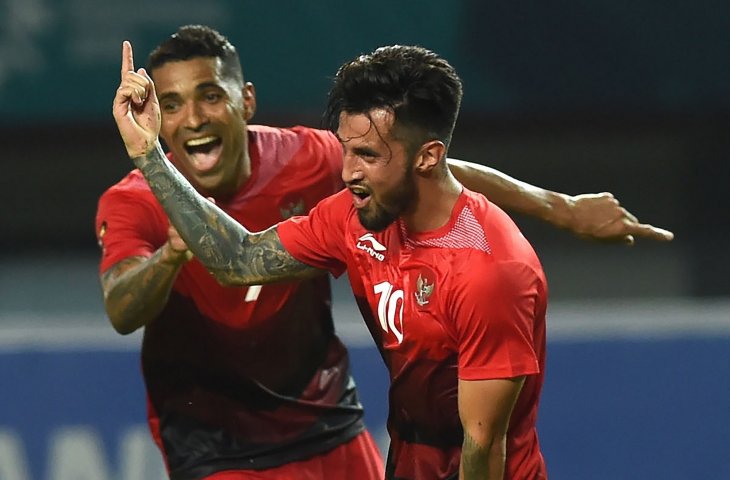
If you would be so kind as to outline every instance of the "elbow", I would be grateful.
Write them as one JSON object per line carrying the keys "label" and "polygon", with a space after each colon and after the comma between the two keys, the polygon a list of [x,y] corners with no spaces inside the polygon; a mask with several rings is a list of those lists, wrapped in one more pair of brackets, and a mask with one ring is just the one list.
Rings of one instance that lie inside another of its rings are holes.
{"label": "elbow", "polygon": [[145,316],[139,312],[132,312],[119,308],[112,309],[109,305],[105,305],[106,313],[111,325],[115,332],[121,335],[129,335],[145,324]]}
{"label": "elbow", "polygon": [[479,446],[480,449],[484,451],[489,451],[494,448],[498,448],[502,441],[506,440],[506,435],[500,435],[496,432],[488,430],[478,429],[473,429],[468,432],[468,437],[473,444]]}
{"label": "elbow", "polygon": [[111,324],[113,328],[118,334],[123,335],[128,335],[136,331],[138,327],[135,325],[131,325],[130,322],[125,321],[125,319],[116,317],[109,315],[109,319]]}
{"label": "elbow", "polygon": [[465,431],[465,446],[470,444],[470,449],[479,455],[486,458],[497,459],[503,458],[506,453],[506,444],[507,436],[506,431],[500,431],[491,429],[479,428],[473,428]]}
{"label": "elbow", "polygon": [[470,472],[484,477],[485,473],[488,475],[484,478],[492,478],[499,479],[503,478],[506,461],[506,435],[491,434],[483,431],[481,432],[465,432],[464,442],[462,446],[461,467],[464,472]]}

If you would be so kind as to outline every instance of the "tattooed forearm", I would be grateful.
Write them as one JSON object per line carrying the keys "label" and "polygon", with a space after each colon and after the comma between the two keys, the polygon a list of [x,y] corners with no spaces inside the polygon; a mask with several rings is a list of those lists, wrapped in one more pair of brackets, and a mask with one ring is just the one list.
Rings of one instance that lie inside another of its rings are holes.
{"label": "tattooed forearm", "polygon": [[104,303],[107,314],[115,330],[122,334],[128,334],[146,325],[161,312],[168,299],[171,289],[182,263],[172,263],[162,260],[164,246],[150,258],[132,257],[122,260],[101,275],[101,282],[104,295]]}
{"label": "tattooed forearm", "polygon": [[241,262],[245,265],[252,275],[261,278],[269,278],[273,280],[296,277],[300,277],[321,272],[298,261],[288,253],[281,243],[276,228],[273,227],[256,235],[249,235],[241,252],[242,257]]}
{"label": "tattooed forearm", "polygon": [[158,142],[157,147],[145,156],[133,159],[166,212],[170,220],[193,253],[220,282],[227,285],[259,284],[282,280],[308,277],[320,272],[296,260],[283,248],[275,228],[258,233],[251,233],[220,209],[202,197],[165,157]]}

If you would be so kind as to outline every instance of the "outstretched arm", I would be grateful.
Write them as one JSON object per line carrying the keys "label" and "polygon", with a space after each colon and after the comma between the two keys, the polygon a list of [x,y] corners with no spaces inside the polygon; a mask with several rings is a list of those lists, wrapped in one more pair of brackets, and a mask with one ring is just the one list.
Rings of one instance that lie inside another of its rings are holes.
{"label": "outstretched arm", "polygon": [[637,218],[625,209],[611,193],[585,194],[572,196],[548,190],[520,181],[494,169],[481,165],[449,158],[449,168],[457,179],[469,189],[479,192],[504,209],[538,218],[560,228],[566,229],[583,238],[611,242],[623,242],[630,245],[634,243],[635,237],[668,242],[674,238],[672,232],[646,224],[639,223]]}
{"label": "outstretched arm", "polygon": [[252,233],[212,203],[203,198],[166,158],[158,141],[161,120],[159,105],[152,80],[144,69],[134,70],[132,47],[126,40],[123,44],[121,82],[114,99],[113,114],[128,153],[142,173],[176,229],[191,251],[223,285],[261,284],[284,280],[305,278],[317,275],[322,272],[298,261],[285,250],[280,241],[275,226],[259,233]]}

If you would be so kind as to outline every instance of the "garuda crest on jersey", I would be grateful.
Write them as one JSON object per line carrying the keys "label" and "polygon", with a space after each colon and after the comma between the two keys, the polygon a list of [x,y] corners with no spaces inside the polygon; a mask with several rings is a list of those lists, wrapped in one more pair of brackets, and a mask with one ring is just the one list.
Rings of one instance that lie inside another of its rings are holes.
{"label": "garuda crest on jersey", "polygon": [[429,275],[424,275],[424,273],[419,273],[416,283],[416,290],[414,293],[416,301],[419,306],[424,306],[429,303],[429,299],[433,292],[435,283],[433,279],[429,279]]}

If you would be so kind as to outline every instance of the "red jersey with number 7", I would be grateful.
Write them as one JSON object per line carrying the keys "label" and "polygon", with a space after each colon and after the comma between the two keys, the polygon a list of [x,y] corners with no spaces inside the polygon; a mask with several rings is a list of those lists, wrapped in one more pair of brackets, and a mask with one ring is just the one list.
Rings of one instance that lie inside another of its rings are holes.
{"label": "red jersey with number 7", "polygon": [[386,476],[390,479],[428,480],[457,478],[463,437],[457,402],[458,380],[484,380],[527,376],[509,422],[505,479],[546,479],[546,471],[535,428],[545,360],[545,319],[547,304],[547,282],[534,250],[507,214],[482,196],[464,189],[454,206],[449,223],[432,232],[410,233],[399,219],[381,232],[369,232],[362,226],[353,207],[351,193],[345,190],[319,203],[306,217],[294,217],[277,225],[283,246],[298,260],[338,275],[346,270],[362,314],[390,372],[388,428],[391,440]]}
{"label": "red jersey with number 7", "polygon": [[[335,334],[331,316],[330,287],[326,277],[297,282],[236,288],[222,286],[195,258],[181,268],[163,311],[145,327],[141,354],[151,430],[164,456],[171,480],[199,479],[221,471],[263,470],[311,458],[351,441],[364,430],[363,413],[350,373],[348,353]],[[251,125],[247,126],[252,175],[231,198],[216,201],[233,218],[252,229],[262,230],[289,216],[306,213],[315,203],[341,189],[342,152],[339,142],[330,132],[302,127],[284,129]],[[167,241],[168,219],[139,171],[135,170],[101,196],[96,221],[99,241],[103,251],[100,267],[101,272],[130,257],[149,257]]]}

